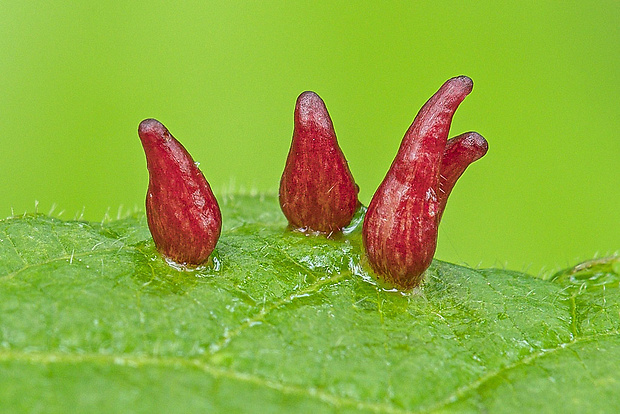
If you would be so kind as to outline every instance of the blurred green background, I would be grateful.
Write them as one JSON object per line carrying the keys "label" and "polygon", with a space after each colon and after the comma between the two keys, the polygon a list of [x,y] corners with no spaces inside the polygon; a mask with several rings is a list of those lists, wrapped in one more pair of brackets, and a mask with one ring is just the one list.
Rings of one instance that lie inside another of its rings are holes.
{"label": "blurred green background", "polygon": [[0,216],[32,210],[63,212],[62,217],[101,220],[108,210],[113,217],[119,209],[142,208],[148,180],[144,157],[136,132],[139,121],[150,116],[161,120],[200,163],[217,196],[232,189],[276,191],[290,143],[295,99],[303,90],[314,90],[325,100],[365,205],[385,175],[405,132],[418,110],[446,79],[463,73],[473,78],[475,86],[454,117],[451,135],[474,129],[486,137],[491,147],[487,156],[470,167],[455,187],[442,222],[437,258],[474,266],[498,266],[537,274],[620,249],[619,105],[620,87],[620,1],[539,2],[406,2],[246,1],[126,2],[101,0],[96,2],[0,1],[0,123],[2,155],[0,166]]}

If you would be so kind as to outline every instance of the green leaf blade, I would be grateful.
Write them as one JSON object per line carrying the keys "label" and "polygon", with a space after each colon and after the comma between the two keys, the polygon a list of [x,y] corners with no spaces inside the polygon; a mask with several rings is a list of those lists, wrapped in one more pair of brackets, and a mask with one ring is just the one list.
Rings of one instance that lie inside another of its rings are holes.
{"label": "green leaf blade", "polygon": [[[63,221],[39,215],[0,221],[0,389],[1,411],[35,411],[44,405],[48,411],[175,411],[194,412],[236,410],[251,412],[427,412],[478,411],[509,412],[523,406],[535,411],[601,411],[620,407],[620,399],[614,391],[620,383],[620,306],[618,257],[567,270],[546,281],[520,273],[493,269],[475,270],[434,260],[422,288],[408,295],[389,291],[374,283],[365,266],[359,231],[332,239],[287,231],[275,197],[232,196],[223,200],[224,231],[215,251],[214,266],[183,272],[168,265],[154,249],[143,215],[101,224]],[[567,409],[561,393],[569,393],[572,399]]]}

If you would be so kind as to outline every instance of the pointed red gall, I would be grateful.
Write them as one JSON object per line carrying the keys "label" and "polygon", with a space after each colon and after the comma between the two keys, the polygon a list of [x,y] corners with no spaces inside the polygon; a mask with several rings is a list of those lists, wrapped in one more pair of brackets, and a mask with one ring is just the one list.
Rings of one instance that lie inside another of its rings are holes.
{"label": "pointed red gall", "polygon": [[321,98],[315,92],[304,92],[298,97],[295,109],[293,138],[280,184],[279,197],[280,205],[292,228],[329,233],[338,232],[349,224],[358,206],[358,188],[354,181],[346,160],[338,144],[330,116]]}
{"label": "pointed red gall", "polygon": [[205,262],[214,249],[220,234],[222,221],[219,207],[208,183],[188,152],[170,133],[161,123],[153,119],[146,119],[140,123],[138,132],[145,152],[149,174],[149,183],[146,201],[146,210],[148,225],[157,249],[162,255],[181,265],[196,266]]}
{"label": "pointed red gall", "polygon": [[[473,82],[467,76],[460,76],[446,81],[420,110],[404,137],[397,154],[386,176],[374,195],[368,208],[363,225],[363,240],[369,262],[374,271],[381,276],[390,284],[404,290],[410,289],[420,284],[423,273],[429,266],[435,253],[439,221],[449,194],[456,181],[468,165],[486,152],[486,142],[479,134],[469,133],[456,138],[447,147],[447,139],[452,118],[458,106],[472,90]],[[484,141],[484,153],[480,150]]]}

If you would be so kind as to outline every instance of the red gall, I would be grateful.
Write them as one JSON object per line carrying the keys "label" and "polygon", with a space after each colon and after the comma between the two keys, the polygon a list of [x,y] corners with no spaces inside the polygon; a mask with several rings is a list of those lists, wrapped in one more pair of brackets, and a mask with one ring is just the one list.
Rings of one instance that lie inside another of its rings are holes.
{"label": "red gall", "polygon": [[372,198],[363,223],[363,241],[369,263],[375,272],[389,284],[405,291],[420,285],[425,271],[430,265],[436,249],[438,225],[449,195],[457,180],[469,164],[483,156],[487,150],[487,144],[483,137],[473,131],[449,140],[447,139],[452,118],[458,106],[471,91],[473,86],[472,80],[464,75],[447,80],[441,87],[426,103],[418,113],[403,139],[397,154],[388,172]]}
{"label": "red gall", "polygon": [[162,255],[178,264],[192,267],[205,263],[214,249],[220,235],[222,222],[220,209],[208,183],[189,153],[170,133],[165,126],[155,119],[146,119],[140,123],[138,132],[145,152],[149,174],[149,183],[146,201],[146,212],[148,225],[157,249]]}
{"label": "red gall", "polygon": [[293,228],[330,234],[339,231],[349,224],[358,206],[358,188],[354,181],[346,160],[338,144],[330,116],[322,99],[315,92],[304,92],[297,99],[294,117],[294,130],[290,149],[280,183],[279,200],[282,211]]}

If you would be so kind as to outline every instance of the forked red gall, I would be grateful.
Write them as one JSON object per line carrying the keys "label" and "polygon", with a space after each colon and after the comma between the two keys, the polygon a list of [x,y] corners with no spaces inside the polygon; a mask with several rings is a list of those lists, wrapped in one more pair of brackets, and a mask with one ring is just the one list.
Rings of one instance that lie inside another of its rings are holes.
{"label": "forked red gall", "polygon": [[483,137],[473,131],[447,141],[453,115],[459,105],[472,90],[473,81],[464,75],[447,80],[441,87],[426,103],[419,112],[404,137],[397,154],[388,172],[372,198],[364,220],[362,234],[368,260],[373,270],[389,284],[404,290],[408,290],[420,284],[425,270],[430,266],[436,249],[438,225],[450,193],[456,181],[469,164],[483,156],[487,150],[487,144]]}

